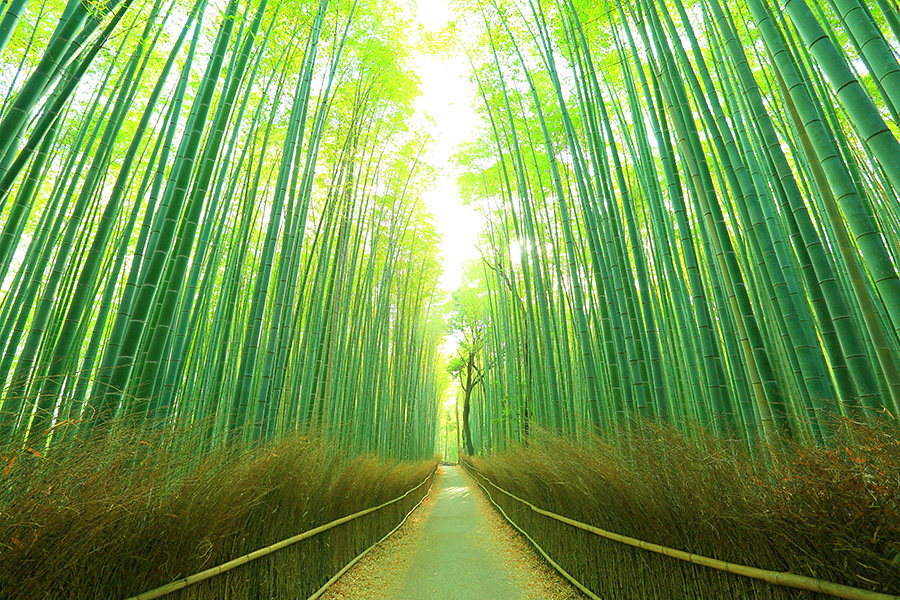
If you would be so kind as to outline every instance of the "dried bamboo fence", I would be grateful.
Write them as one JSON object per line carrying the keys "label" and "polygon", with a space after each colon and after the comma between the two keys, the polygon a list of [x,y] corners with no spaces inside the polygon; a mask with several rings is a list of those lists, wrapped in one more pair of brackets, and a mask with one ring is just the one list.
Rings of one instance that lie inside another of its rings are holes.
{"label": "dried bamboo fence", "polygon": [[[898,596],[865,590],[793,573],[773,571],[727,562],[640,540],[609,531],[542,509],[498,486],[461,458],[460,464],[485,492],[488,498],[510,524],[526,537],[529,541],[548,562],[577,588],[593,600],[601,600],[599,596],[572,575],[573,567],[567,570],[556,561],[518,524],[508,515],[509,505],[505,511],[486,487],[489,486],[517,503],[524,511],[538,514],[581,531],[632,547],[704,567],[786,588],[792,588],[847,600],[900,600]],[[750,597],[760,597],[759,591],[755,590]]]}
{"label": "dried bamboo fence", "polygon": [[[388,508],[397,506],[428,483],[433,482],[436,471],[436,466],[423,481],[402,495],[379,505],[340,518],[216,566],[188,576],[180,578],[160,587],[141,593],[125,600],[150,600],[166,596],[198,583],[210,580],[261,558],[273,555],[277,552],[286,548],[293,547],[306,540],[311,540],[342,525],[350,523]],[[358,554],[307,598],[313,600],[318,598],[342,575],[372,549],[396,531],[425,499],[431,486],[428,488],[392,529]],[[280,568],[270,565],[259,567],[263,570],[284,571],[284,565]],[[197,597],[208,597],[201,593]]]}

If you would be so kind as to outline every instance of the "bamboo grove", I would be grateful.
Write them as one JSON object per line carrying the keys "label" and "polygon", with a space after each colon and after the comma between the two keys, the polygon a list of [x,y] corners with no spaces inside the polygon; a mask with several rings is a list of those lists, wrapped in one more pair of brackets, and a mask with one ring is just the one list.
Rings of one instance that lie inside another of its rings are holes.
{"label": "bamboo grove", "polygon": [[461,190],[489,219],[480,263],[469,272],[468,294],[481,300],[456,306],[479,324],[475,341],[483,384],[474,391],[472,411],[476,451],[526,436],[531,422],[569,433],[592,427],[614,431],[652,418],[687,429],[698,427],[754,447],[783,435],[805,443],[826,440],[842,420],[895,423],[900,405],[900,280],[897,269],[900,252],[900,121],[900,11],[893,0],[767,1],[527,0],[470,4],[468,26],[480,32],[469,50],[481,99],[484,134],[460,152]]}
{"label": "bamboo grove", "polygon": [[254,444],[301,428],[332,432],[355,450],[415,459],[433,452],[440,386],[437,237],[419,198],[431,172],[419,159],[427,140],[406,130],[418,82],[405,66],[405,33],[392,3],[382,1],[354,4],[307,0],[209,3],[203,0],[113,0],[106,2],[15,0],[4,3],[0,25],[3,106],[0,115],[0,376],[3,380],[0,441],[41,450],[59,436],[95,431],[123,422],[144,427],[191,426],[203,432],[203,445]]}

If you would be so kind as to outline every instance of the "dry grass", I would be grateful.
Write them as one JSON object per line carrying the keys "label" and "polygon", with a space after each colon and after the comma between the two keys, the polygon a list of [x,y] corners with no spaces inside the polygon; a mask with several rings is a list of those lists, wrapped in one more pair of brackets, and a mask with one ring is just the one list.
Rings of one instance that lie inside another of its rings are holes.
{"label": "dry grass", "polygon": [[422,530],[437,499],[443,474],[439,467],[428,496],[419,507],[396,532],[366,555],[323,594],[320,600],[384,600],[393,596],[400,587],[413,559],[422,536]]}
{"label": "dry grass", "polygon": [[[164,432],[149,436],[125,429],[103,438],[79,440],[74,437],[56,446],[52,455],[40,456],[29,450],[0,453],[0,596],[5,600],[81,598],[120,600],[239,556],[346,515],[400,496],[427,476],[435,463],[398,464],[367,457],[351,458],[327,441],[297,436],[240,455],[220,449],[197,457],[190,432]],[[172,598],[305,598],[359,552],[390,530],[427,490],[425,486],[401,502],[222,575],[168,596]]]}
{"label": "dry grass", "polygon": [[[700,434],[689,437],[671,430],[648,426],[613,443],[597,437],[577,444],[540,431],[529,444],[486,459],[472,459],[473,465],[500,486],[548,510],[628,536],[728,561],[778,571],[786,571],[885,593],[900,594],[900,442],[895,429],[881,431],[843,421],[829,449],[783,445],[767,460],[751,458],[739,449]],[[600,596],[620,599],[817,598],[816,594],[782,588],[693,565],[609,541],[536,514],[503,495],[494,494],[506,511],[570,572]]]}

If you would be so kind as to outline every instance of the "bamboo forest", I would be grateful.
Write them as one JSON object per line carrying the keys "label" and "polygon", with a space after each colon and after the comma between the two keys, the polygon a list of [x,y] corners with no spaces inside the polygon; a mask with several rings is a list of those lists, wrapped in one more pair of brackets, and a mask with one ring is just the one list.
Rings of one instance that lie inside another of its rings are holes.
{"label": "bamboo forest", "polygon": [[801,599],[900,600],[900,4],[895,0],[0,0],[0,600],[104,599],[637,600]]}

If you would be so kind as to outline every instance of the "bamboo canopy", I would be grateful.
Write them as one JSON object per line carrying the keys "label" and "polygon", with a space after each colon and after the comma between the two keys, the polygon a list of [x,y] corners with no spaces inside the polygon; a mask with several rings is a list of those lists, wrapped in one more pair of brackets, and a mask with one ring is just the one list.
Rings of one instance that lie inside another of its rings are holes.
{"label": "bamboo canopy", "polygon": [[348,5],[300,0],[276,6],[231,0],[224,6],[167,0],[132,5],[130,0],[96,5],[75,0],[63,6],[10,4],[3,13],[5,100],[0,118],[0,272],[1,440],[14,445],[50,446],[58,426],[76,424],[85,434],[123,422],[144,427],[193,426],[206,428],[205,445],[256,444],[298,429],[331,432],[357,451],[411,459],[431,455],[435,441],[438,399],[446,378],[440,376],[437,235],[419,198],[432,172],[420,159],[427,137],[406,132],[417,82],[406,63],[406,35],[390,1]]}
{"label": "bamboo canopy", "polygon": [[477,363],[486,366],[482,384],[472,395],[474,447],[483,452],[526,437],[532,423],[573,434],[591,429],[613,432],[650,418],[689,430],[697,426],[753,448],[782,436],[821,444],[842,420],[895,424],[900,404],[898,381],[898,183],[895,172],[900,164],[896,102],[898,8],[892,3],[790,1],[779,8],[763,0],[634,1],[468,2],[475,39],[468,51],[481,98],[484,135],[461,150],[458,160],[467,169],[459,183],[465,197],[480,206],[488,221],[480,263],[470,269],[467,287],[483,301],[467,309],[486,331]]}

